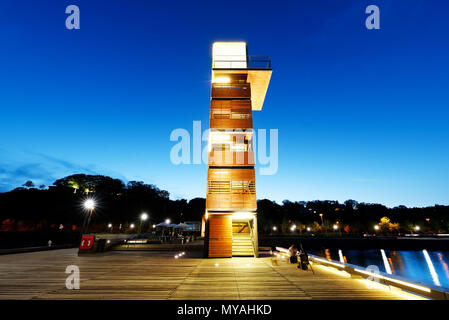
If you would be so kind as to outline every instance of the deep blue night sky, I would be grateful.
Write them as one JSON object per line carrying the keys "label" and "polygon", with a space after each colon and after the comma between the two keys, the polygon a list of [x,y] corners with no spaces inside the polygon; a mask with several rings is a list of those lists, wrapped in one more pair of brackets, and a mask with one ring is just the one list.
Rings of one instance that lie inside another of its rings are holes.
{"label": "deep blue night sky", "polygon": [[[200,120],[205,130],[208,126],[210,91],[211,46],[214,41],[247,40],[250,54],[271,55],[273,74],[263,110],[254,115],[255,128],[279,129],[279,168],[277,174],[270,176],[257,176],[257,197],[275,200],[338,200],[355,199],[361,202],[375,202],[387,205],[423,206],[449,203],[449,45],[448,4],[444,1],[414,0],[330,1],[174,1],[110,0],[67,1],[1,0],[0,5],[0,191],[8,191],[29,179],[38,184],[51,184],[55,179],[74,173],[106,174],[125,180],[142,180],[169,191],[172,198],[206,196],[206,165],[173,165],[168,155],[174,143],[169,140],[171,130],[178,128],[192,129],[192,121]],[[365,29],[365,7],[370,4],[379,5],[381,12],[381,30]],[[78,5],[81,12],[81,30],[65,29],[65,7],[70,4]]]}

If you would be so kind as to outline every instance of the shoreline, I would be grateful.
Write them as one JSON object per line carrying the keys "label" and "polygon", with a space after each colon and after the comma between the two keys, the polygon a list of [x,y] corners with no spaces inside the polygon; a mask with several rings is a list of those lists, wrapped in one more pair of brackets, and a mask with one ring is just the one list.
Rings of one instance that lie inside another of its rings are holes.
{"label": "shoreline", "polygon": [[378,249],[401,250],[421,250],[425,249],[432,250],[448,250],[449,246],[449,238],[414,237],[347,237],[331,236],[327,237],[313,236],[259,236],[259,246],[266,246],[273,247],[278,246],[289,247],[292,243],[299,247],[300,243],[306,249],[313,249],[317,250],[322,249]]}

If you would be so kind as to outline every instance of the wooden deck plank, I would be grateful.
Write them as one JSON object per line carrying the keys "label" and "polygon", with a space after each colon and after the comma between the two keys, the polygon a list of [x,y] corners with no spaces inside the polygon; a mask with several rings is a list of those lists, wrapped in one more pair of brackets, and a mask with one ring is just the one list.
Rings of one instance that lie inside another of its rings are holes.
{"label": "wooden deck plank", "polygon": [[[225,299],[233,300],[244,299],[254,300],[269,299],[397,299],[405,298],[396,290],[387,290],[376,288],[369,289],[364,281],[351,278],[346,278],[321,268],[314,268],[315,273],[299,270],[295,266],[282,261],[275,261],[271,258],[200,259],[197,253],[192,252],[179,259],[173,259],[174,253],[166,252],[142,252],[116,251],[95,255],[78,257],[76,249],[62,249],[51,251],[24,253],[0,256],[0,299],[163,299],[202,299],[206,300]],[[69,290],[65,288],[66,275],[65,270],[68,265],[77,265],[80,269],[80,290]]]}

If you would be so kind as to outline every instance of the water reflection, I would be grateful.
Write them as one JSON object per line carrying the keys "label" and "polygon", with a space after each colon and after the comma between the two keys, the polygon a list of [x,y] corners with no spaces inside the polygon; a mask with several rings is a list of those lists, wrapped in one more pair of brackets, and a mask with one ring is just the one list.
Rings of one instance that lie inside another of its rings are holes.
{"label": "water reflection", "polygon": [[343,260],[349,263],[365,267],[372,265],[378,266],[380,271],[408,278],[417,282],[425,283],[449,288],[449,251],[436,251],[426,250],[412,251],[378,250],[374,249],[366,250],[343,250],[325,249],[322,251],[311,252],[323,257],[339,261]]}
{"label": "water reflection", "polygon": [[427,251],[428,250],[423,250],[423,253],[431,275],[434,283],[438,286],[441,286],[439,279],[433,264]]}
{"label": "water reflection", "polygon": [[386,251],[382,249],[380,250],[384,265],[385,269],[388,274],[392,274],[392,269],[389,262],[385,252]]}

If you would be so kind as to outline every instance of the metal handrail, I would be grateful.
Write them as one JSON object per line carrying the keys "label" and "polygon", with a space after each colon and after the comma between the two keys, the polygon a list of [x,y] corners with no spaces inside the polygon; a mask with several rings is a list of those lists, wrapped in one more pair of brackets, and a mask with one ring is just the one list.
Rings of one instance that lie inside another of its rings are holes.
{"label": "metal handrail", "polygon": [[250,221],[248,221],[248,225],[250,232],[250,236],[253,248],[253,252],[255,256],[256,254],[256,250],[255,246],[254,239],[253,229],[252,229]]}
{"label": "metal handrail", "polygon": [[[449,300],[449,292],[445,291],[447,289],[443,287],[439,287],[429,284],[424,284],[420,282],[413,281],[413,280],[379,271],[375,273],[368,271],[363,267],[320,257],[312,254],[307,254],[313,263],[335,268],[338,270],[343,271],[352,276],[358,276],[366,279],[367,277],[371,282],[374,278],[381,283],[402,289],[428,298],[440,300]],[[276,247],[276,250],[287,256],[288,254],[288,249],[281,247]]]}
{"label": "metal handrail", "polygon": [[[231,69],[232,67],[232,63],[246,63],[246,68],[242,68],[245,69],[271,69],[271,58],[268,56],[260,56],[250,55],[246,56],[242,55],[219,55],[214,57],[213,62],[213,68],[216,68],[216,63],[229,63]],[[263,63],[264,65],[265,66],[259,67],[250,64],[253,63]],[[230,59],[227,57],[241,57],[241,59],[237,60]],[[223,59],[215,59],[218,57],[223,57]],[[227,69],[226,67],[224,68],[217,68],[220,69]]]}

